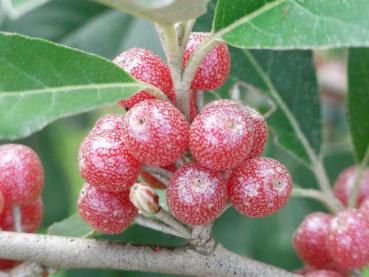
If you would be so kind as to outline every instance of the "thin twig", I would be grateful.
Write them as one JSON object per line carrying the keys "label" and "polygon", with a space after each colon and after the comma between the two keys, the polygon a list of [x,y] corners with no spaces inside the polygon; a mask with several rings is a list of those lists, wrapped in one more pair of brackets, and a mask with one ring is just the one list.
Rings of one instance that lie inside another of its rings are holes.
{"label": "thin twig", "polygon": [[187,238],[191,238],[191,234],[189,230],[175,219],[170,213],[163,209],[161,209],[156,213],[155,212],[154,216],[169,226],[176,230],[182,234]]}
{"label": "thin twig", "polygon": [[193,93],[195,93],[195,97],[196,109],[199,114],[202,110],[204,106],[204,91],[200,90],[198,90]]}
{"label": "thin twig", "polygon": [[173,174],[173,173],[169,171],[159,167],[148,165],[144,165],[142,168],[142,170],[148,173],[152,174],[159,175],[167,179],[170,179]]}
{"label": "thin twig", "polygon": [[22,223],[22,216],[21,209],[19,205],[13,205],[12,208],[13,218],[14,230],[17,232],[23,232]]}
{"label": "thin twig", "polygon": [[310,198],[316,200],[320,202],[327,207],[330,211],[334,213],[336,212],[336,208],[335,207],[331,205],[331,202],[327,200],[325,194],[318,190],[313,189],[295,188],[294,187],[292,194],[293,197],[297,197]]}

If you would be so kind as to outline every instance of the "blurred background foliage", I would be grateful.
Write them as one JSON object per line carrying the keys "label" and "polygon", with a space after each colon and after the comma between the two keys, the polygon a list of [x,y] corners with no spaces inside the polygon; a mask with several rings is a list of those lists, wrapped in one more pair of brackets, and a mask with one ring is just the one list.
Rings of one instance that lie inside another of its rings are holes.
{"label": "blurred background foliage", "polygon": [[[16,20],[4,19],[0,24],[0,31],[14,32],[47,39],[91,52],[111,59],[121,52],[132,47],[142,47],[150,49],[162,56],[163,52],[153,26],[147,21],[130,16],[89,1],[63,0],[55,0],[32,11]],[[76,212],[76,200],[83,181],[79,175],[76,158],[80,142],[92,127],[97,118],[103,114],[123,111],[118,107],[108,107],[97,111],[57,121],[40,132],[18,142],[30,145],[40,154],[46,173],[46,183],[43,196],[45,207],[45,216],[40,232],[45,232],[47,227],[54,222],[62,220]],[[316,210],[325,209],[319,204],[311,200],[299,199],[291,199],[288,205],[277,214],[261,219],[252,219],[241,216],[231,208],[215,223],[214,237],[228,248],[240,254],[289,269],[295,269],[302,266],[291,246],[291,235],[306,214]],[[346,73],[346,50],[332,50],[315,53],[321,90],[324,126],[326,141],[324,148],[325,161],[330,179],[334,182],[340,171],[353,163],[350,141],[348,136],[345,115]],[[271,135],[264,155],[276,158],[286,164],[293,176],[295,183],[302,187],[317,187],[316,181],[310,171],[291,157],[283,150],[274,144]],[[133,226],[120,236],[108,237],[128,242],[170,245],[183,244],[182,240],[137,226]],[[162,276],[162,274],[112,271],[102,270],[62,270],[54,276],[94,277],[101,276]],[[263,110],[267,103],[263,98],[252,96],[249,91],[239,90],[240,98],[248,102],[252,99],[263,99],[255,103]],[[198,19],[196,30],[210,30],[211,26],[208,15]],[[228,96],[208,93],[209,99]]]}

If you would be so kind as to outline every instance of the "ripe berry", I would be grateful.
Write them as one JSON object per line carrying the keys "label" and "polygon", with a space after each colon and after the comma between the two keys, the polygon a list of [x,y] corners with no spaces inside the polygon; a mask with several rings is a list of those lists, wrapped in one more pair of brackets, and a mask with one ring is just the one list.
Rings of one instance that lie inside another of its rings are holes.
{"label": "ripe berry", "polygon": [[37,154],[30,148],[24,145],[14,144],[8,144],[0,146],[0,190],[3,194],[6,204],[17,204],[22,205],[31,202],[39,197],[44,184],[44,171],[40,160]]}
{"label": "ripe berry", "polygon": [[287,202],[291,194],[292,188],[292,182],[288,170],[279,162],[270,158],[261,157],[248,160],[234,170],[230,177],[228,188],[228,195],[233,206],[241,213],[247,216],[254,217],[261,217],[269,215],[282,208]]}
{"label": "ripe berry", "polygon": [[193,164],[187,164],[176,171],[170,180],[167,190],[167,203],[170,210],[175,217],[184,224],[198,225],[207,224],[215,220],[221,213],[224,209],[227,203],[227,193],[226,184],[221,176],[209,170],[192,163]]}
{"label": "ripe berry", "polygon": [[[230,66],[231,60],[229,51],[227,45],[223,42],[219,42],[215,48],[207,55],[201,63],[191,84],[191,88],[195,89],[206,90],[212,90],[222,86],[225,82],[228,76],[230,70]],[[192,53],[196,51],[198,46],[205,40],[209,37],[209,33],[192,33],[188,42],[184,53],[183,62],[183,67],[186,67],[188,61]]]}
{"label": "ripe berry", "polygon": [[[162,90],[174,104],[175,98],[170,70],[158,55],[148,50],[139,48],[133,48],[122,53],[113,60],[113,62],[139,80],[150,84]],[[131,108],[138,103],[147,99],[154,99],[156,98],[144,91],[141,91],[136,94],[119,102],[119,104],[127,108]]]}
{"label": "ripe berry", "polygon": [[[353,166],[344,170],[338,177],[335,184],[334,189],[335,194],[337,198],[341,201],[343,205],[347,206],[350,193],[352,187],[354,183],[355,173],[356,168]],[[369,170],[365,170],[362,176],[360,183],[360,187],[358,196],[357,201],[358,206],[365,198],[369,196]]]}
{"label": "ripe berry", "polygon": [[354,209],[348,209],[336,215],[331,222],[328,234],[328,238],[326,245],[331,256],[339,265],[352,268],[365,266],[369,261],[369,218],[358,210]]}
{"label": "ripe berry", "polygon": [[333,216],[325,213],[319,212],[315,212],[305,217],[303,221],[298,228],[294,234],[293,241],[293,245],[299,257],[307,264],[312,267],[319,268],[332,268],[334,262],[329,253],[325,245],[326,241],[328,238],[328,232],[331,221]]}
{"label": "ripe berry", "polygon": [[361,212],[367,215],[369,215],[369,197],[366,198],[362,201],[360,206],[359,208]]}
{"label": "ripe berry", "polygon": [[[30,233],[36,232],[42,221],[43,216],[44,212],[42,199],[39,197],[37,200],[31,203],[21,206],[22,231]],[[13,218],[13,212],[11,206],[7,206],[0,215],[0,228],[5,231],[15,231],[15,228]]]}
{"label": "ripe berry", "polygon": [[160,210],[159,201],[159,197],[153,189],[149,186],[145,184],[141,183],[137,183],[131,187],[130,192],[130,197],[129,195],[130,200],[135,207],[139,210],[139,212],[146,214],[153,214],[159,211]]}
{"label": "ripe berry", "polygon": [[[141,170],[140,174],[142,178],[145,182],[147,184],[153,188],[158,189],[166,189],[166,185],[149,173],[143,170]],[[177,169],[177,168],[174,163],[170,165],[162,167],[164,169],[170,172],[174,173]]]}
{"label": "ripe berry", "polygon": [[96,188],[86,183],[81,190],[78,202],[78,207],[79,213],[82,218],[86,222],[98,232],[106,234],[115,234],[123,232],[130,224],[134,219],[137,213],[137,210],[130,201],[127,193],[115,193],[96,189]]}
{"label": "ripe berry", "polygon": [[115,192],[128,191],[130,187],[134,184],[139,174],[141,166],[140,162],[135,159],[128,151],[125,144],[126,144],[122,136],[122,130],[103,130],[90,132],[81,145],[78,156],[79,167],[81,175],[84,179],[92,185],[100,189]]}
{"label": "ripe berry", "polygon": [[189,144],[190,152],[199,164],[207,168],[220,171],[236,167],[249,156],[251,148],[253,144],[253,134],[254,130],[252,122],[244,116],[244,114],[238,107],[228,106],[218,106],[215,108],[207,109],[199,114],[192,123],[190,127]]}
{"label": "ripe berry", "polygon": [[113,114],[109,114],[102,117],[97,120],[93,129],[95,131],[109,131],[107,130],[114,131],[122,131],[123,127],[123,123],[124,117],[123,115]]}
{"label": "ripe berry", "polygon": [[162,166],[166,166],[173,163],[182,156],[188,144],[188,124],[183,114],[171,104],[169,102],[157,100],[146,100],[141,102],[127,112],[124,122],[124,140],[130,153],[137,159],[144,164]]}
{"label": "ripe berry", "polygon": [[308,272],[303,276],[312,277],[342,277],[344,276],[339,273],[334,271],[328,270],[312,270]]}

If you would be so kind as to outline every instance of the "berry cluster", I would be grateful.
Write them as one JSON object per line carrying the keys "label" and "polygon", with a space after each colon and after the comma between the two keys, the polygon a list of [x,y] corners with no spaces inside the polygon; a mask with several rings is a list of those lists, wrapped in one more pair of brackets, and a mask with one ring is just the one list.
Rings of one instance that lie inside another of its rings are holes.
{"label": "berry cluster", "polygon": [[[324,276],[346,276],[353,268],[361,268],[369,263],[369,171],[365,170],[360,183],[360,189],[356,204],[360,207],[356,209],[348,208],[336,215],[332,215],[320,212],[316,212],[311,214],[306,217],[296,231],[293,238],[293,244],[296,251],[299,256],[310,270],[315,269],[335,271],[337,275],[321,275]],[[335,195],[346,208],[349,196],[355,177],[355,167],[350,167],[342,172],[336,181],[334,189]]]}
{"label": "berry cluster", "polygon": [[[168,95],[169,101],[155,100],[147,93],[142,91],[128,99],[119,102],[129,110],[125,116],[117,115],[107,115],[98,120],[93,128],[81,144],[78,157],[80,172],[86,183],[82,189],[78,202],[79,213],[86,222],[101,233],[119,233],[126,229],[134,219],[138,211],[146,214],[159,212],[158,198],[152,188],[166,188],[167,204],[172,214],[182,223],[192,225],[199,225],[211,223],[222,213],[229,201],[241,214],[252,217],[261,217],[269,215],[282,208],[290,197],[292,186],[288,170],[277,161],[270,158],[259,157],[263,151],[267,140],[268,130],[265,120],[257,111],[230,100],[218,100],[207,105],[199,114],[193,112],[189,123],[177,108],[170,71],[163,61],[156,55],[146,50],[134,48],[119,55],[114,62],[139,80],[147,82],[159,88]],[[230,56],[226,44],[220,42],[202,62],[191,85],[191,96],[195,95],[197,89],[206,90],[214,89],[224,84],[230,69]],[[183,64],[185,68],[190,56],[208,35],[204,33],[192,33],[184,54]],[[164,182],[153,173],[146,170],[149,166],[165,172],[172,176]],[[141,174],[143,183],[135,183]],[[188,105],[194,106],[194,96]]]}
{"label": "berry cluster", "polygon": [[[37,154],[30,148],[24,145],[14,144],[0,145],[0,229],[6,231],[22,231],[30,233],[36,232],[41,223],[43,215],[43,204],[41,198],[41,193],[44,183],[44,173],[42,164]],[[19,262],[11,260],[0,259],[0,270],[8,270],[16,266]],[[16,205],[20,208],[21,220],[21,230],[16,230],[16,226],[13,214],[13,209]]]}

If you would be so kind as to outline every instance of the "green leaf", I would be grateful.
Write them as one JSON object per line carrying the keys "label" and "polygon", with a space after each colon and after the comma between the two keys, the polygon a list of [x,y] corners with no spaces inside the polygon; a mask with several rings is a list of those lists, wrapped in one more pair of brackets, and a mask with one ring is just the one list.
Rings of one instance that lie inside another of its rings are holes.
{"label": "green leaf", "polygon": [[365,158],[368,159],[369,151],[369,78],[368,80],[369,72],[369,49],[364,48],[358,49],[351,49],[349,55],[348,73],[349,77],[348,111],[349,124],[356,158],[358,162],[362,162]]}
{"label": "green leaf", "polygon": [[173,23],[187,20],[195,18],[205,13],[208,0],[137,0],[94,0],[96,1],[137,16],[138,16],[157,22],[164,22]]}
{"label": "green leaf", "polygon": [[6,15],[13,19],[16,19],[20,17],[26,13],[44,4],[50,0],[1,0],[0,1],[1,2],[2,1],[2,4]]}
{"label": "green leaf", "polygon": [[114,103],[118,100],[129,96],[146,87],[143,83],[139,83],[118,67],[109,61],[94,55],[86,53],[45,41],[12,34],[0,33],[0,139],[17,139],[31,134],[57,119],[91,110],[104,105]]}
{"label": "green leaf", "polygon": [[53,224],[48,228],[48,234],[53,235],[63,236],[74,237],[84,237],[88,236],[95,231],[88,225],[84,222],[78,214],[75,214],[64,220]]}
{"label": "green leaf", "polygon": [[347,1],[339,0],[267,0],[263,1],[257,0],[219,0],[216,9],[213,25],[214,30],[227,42],[234,46],[244,48],[267,48],[288,49],[301,48],[299,49],[355,46],[365,46],[369,44],[368,0]]}

